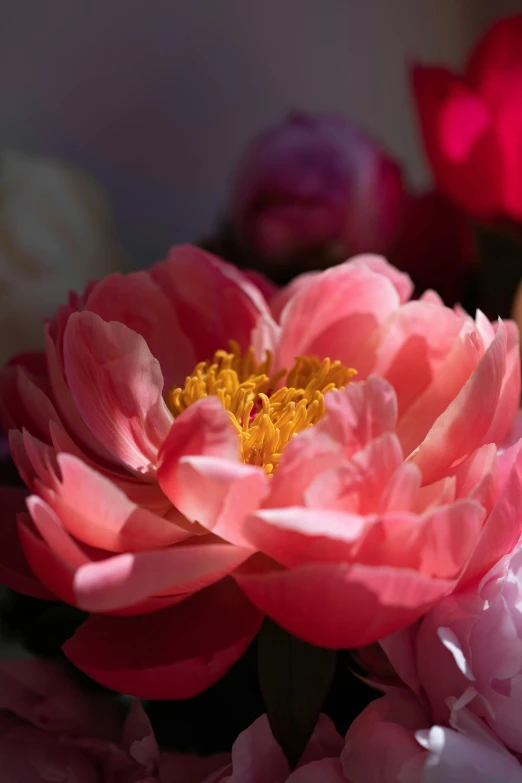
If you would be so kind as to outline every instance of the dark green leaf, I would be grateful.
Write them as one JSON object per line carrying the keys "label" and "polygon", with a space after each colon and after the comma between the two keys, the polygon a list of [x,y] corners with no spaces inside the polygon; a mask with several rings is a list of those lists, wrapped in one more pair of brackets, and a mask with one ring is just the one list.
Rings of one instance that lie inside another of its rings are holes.
{"label": "dark green leaf", "polygon": [[297,764],[312,734],[334,676],[336,657],[336,651],[313,646],[294,637],[266,618],[258,638],[258,669],[260,685],[270,725],[275,738],[281,746],[292,768]]}

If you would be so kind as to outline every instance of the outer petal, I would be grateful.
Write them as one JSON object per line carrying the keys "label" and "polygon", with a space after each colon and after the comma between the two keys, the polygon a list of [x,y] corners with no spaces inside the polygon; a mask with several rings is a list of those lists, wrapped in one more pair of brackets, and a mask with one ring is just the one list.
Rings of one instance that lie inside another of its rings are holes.
{"label": "outer petal", "polygon": [[313,644],[336,649],[357,647],[372,643],[415,620],[426,612],[428,608],[451,589],[453,582],[441,579],[430,579],[412,570],[345,564],[311,564],[288,570],[279,570],[261,561],[254,572],[254,564],[245,566],[233,576],[247,596],[258,608],[291,633]]}
{"label": "outer petal", "polygon": [[203,691],[219,679],[241,655],[258,631],[262,616],[247,600],[231,580],[225,580],[174,607],[142,617],[120,618],[97,616],[90,617],[64,646],[64,652],[73,663],[95,680],[115,690],[142,698],[161,699],[189,698]]}
{"label": "outer petal", "polygon": [[198,544],[172,547],[152,552],[130,553],[119,555],[81,566],[74,576],[74,590],[77,607],[92,612],[108,612],[132,606],[158,593],[165,595],[184,595],[196,592],[222,579],[251,556],[251,550],[220,543],[207,543],[200,539]]}
{"label": "outer petal", "polygon": [[259,506],[268,489],[268,481],[263,469],[240,463],[238,436],[227,413],[217,398],[208,397],[191,406],[177,418],[159,455],[158,479],[161,487],[177,508],[190,520],[197,521],[209,530],[234,544],[249,546],[242,531],[245,518]]}
{"label": "outer petal", "polygon": [[70,388],[82,417],[102,444],[128,467],[141,472],[150,470],[156,463],[158,450],[168,433],[172,422],[172,418],[162,398],[163,380],[159,364],[151,354],[143,338],[117,322],[106,323],[92,312],[70,315],[64,338],[64,359],[66,373]]}
{"label": "outer petal", "polygon": [[502,556],[511,551],[519,539],[522,532],[522,451],[519,451],[511,470],[494,507],[486,521],[476,546],[465,571],[458,582],[461,586],[476,581],[498,562]]}
{"label": "outer petal", "polygon": [[[59,516],[65,528],[77,539],[90,546],[114,552],[123,552],[148,550],[171,545],[189,538],[191,534],[188,524],[181,528],[172,518],[166,519],[135,504],[112,482],[71,454],[59,454],[57,460],[60,471],[60,478],[52,487],[42,487],[39,492]],[[184,519],[179,515],[182,525]]]}
{"label": "outer petal", "polygon": [[1,487],[0,492],[0,500],[3,510],[2,523],[0,527],[0,583],[22,594],[41,599],[50,600],[56,600],[55,596],[41,584],[29,566],[22,549],[18,535],[16,519],[18,513],[26,511],[25,499],[27,494],[25,490],[13,487]]}
{"label": "outer petal", "polygon": [[434,424],[412,460],[423,472],[424,483],[430,483],[442,477],[455,462],[481,445],[493,421],[498,403],[506,365],[506,332],[503,325],[499,325],[496,336],[471,376],[454,400]]}

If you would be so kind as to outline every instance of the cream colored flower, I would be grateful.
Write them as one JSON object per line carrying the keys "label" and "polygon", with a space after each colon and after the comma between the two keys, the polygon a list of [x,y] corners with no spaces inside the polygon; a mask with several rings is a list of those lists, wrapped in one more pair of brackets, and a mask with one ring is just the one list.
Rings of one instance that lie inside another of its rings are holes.
{"label": "cream colored flower", "polygon": [[4,362],[16,353],[43,348],[42,320],[55,312],[58,305],[65,301],[70,290],[81,290],[89,279],[104,276],[124,267],[123,257],[112,223],[110,207],[107,198],[95,181],[82,171],[58,160],[29,156],[13,150],[3,149],[0,154],[0,362]]}

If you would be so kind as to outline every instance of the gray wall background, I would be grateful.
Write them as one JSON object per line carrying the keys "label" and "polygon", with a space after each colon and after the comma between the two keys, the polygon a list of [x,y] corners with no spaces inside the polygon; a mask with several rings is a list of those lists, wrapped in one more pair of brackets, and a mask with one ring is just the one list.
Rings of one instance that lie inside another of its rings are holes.
{"label": "gray wall background", "polygon": [[437,61],[459,68],[470,45],[492,18],[522,9],[520,0],[307,0],[47,0],[22,0],[3,5],[0,32],[0,142],[27,150],[62,156],[81,165],[101,181],[112,197],[119,230],[134,265],[146,264],[163,254],[170,243],[194,239],[209,231],[224,205],[228,184],[239,154],[251,137],[292,108],[343,111],[381,140],[406,165],[414,183],[423,184],[428,177],[419,142],[408,88],[407,65],[411,60]]}

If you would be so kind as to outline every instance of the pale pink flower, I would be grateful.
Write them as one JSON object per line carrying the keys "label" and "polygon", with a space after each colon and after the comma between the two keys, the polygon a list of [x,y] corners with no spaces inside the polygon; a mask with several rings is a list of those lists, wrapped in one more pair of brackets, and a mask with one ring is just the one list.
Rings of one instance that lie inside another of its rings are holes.
{"label": "pale pink flower", "polygon": [[[88,694],[67,678],[60,666],[49,662],[30,660],[0,661],[0,764],[2,780],[11,783],[42,783],[48,781],[62,783],[159,783],[160,755],[150,724],[138,701],[134,703],[124,723],[114,697]],[[162,776],[161,782],[171,782]]]}
{"label": "pale pink flower", "polygon": [[[506,460],[501,471],[496,448],[511,427],[518,405],[520,387],[517,330],[511,323],[492,326],[480,312],[475,321],[461,311],[445,308],[432,292],[418,301],[408,301],[411,291],[409,279],[375,256],[363,256],[320,274],[306,275],[277,296],[272,308],[280,313],[277,324],[264,316],[252,338],[258,350],[270,346],[275,358],[275,369],[291,367],[296,356],[319,357],[315,365],[303,359],[299,383],[291,375],[288,386],[310,383],[310,396],[332,382],[334,389],[326,394],[324,415],[318,423],[286,440],[268,432],[257,452],[237,451],[237,431],[220,402],[212,396],[197,401],[179,416],[160,452],[158,478],[165,492],[186,516],[239,547],[251,546],[262,554],[234,572],[234,577],[254,604],[288,630],[311,643],[331,647],[354,647],[369,643],[416,619],[458,583],[476,582],[517,540],[522,522],[521,460]],[[358,373],[354,380],[342,375],[343,367],[355,367]],[[267,400],[266,416],[277,420],[276,395],[273,410]],[[319,365],[325,357],[341,362],[341,366]]]}
{"label": "pale pink flower", "polygon": [[275,740],[270,729],[267,716],[263,715],[239,735],[233,746],[230,761],[208,776],[193,783],[347,783],[341,768],[340,756],[343,745],[343,741],[328,717],[324,715],[320,716],[317,726],[295,770],[292,773],[281,748]]}
{"label": "pale pink flower", "polygon": [[241,273],[204,252],[180,247],[165,261],[144,272],[95,283],[48,325],[47,376],[34,357],[8,369],[3,377],[4,426],[11,428],[12,453],[32,495],[18,522],[22,550],[37,580],[24,562],[14,527],[6,519],[0,575],[10,585],[41,594],[37,579],[53,594],[92,613],[64,648],[71,660],[99,682],[134,695],[155,698],[185,698],[209,686],[243,653],[265,613],[292,633],[315,644],[337,648],[367,645],[417,619],[456,585],[474,584],[519,539],[522,523],[521,458],[509,449],[500,462],[496,450],[513,424],[521,392],[517,327],[445,308],[433,292],[411,302],[411,281],[377,256],[361,256],[321,274],[306,276],[275,297],[272,314],[260,293]]}
{"label": "pale pink flower", "polygon": [[451,704],[450,726],[432,725],[431,717],[411,691],[392,689],[383,697],[371,703],[356,719],[348,731],[341,759],[344,772],[350,783],[470,783],[522,783],[522,768],[518,760],[510,754],[487,727],[461,703],[453,700]]}
{"label": "pale pink flower", "polygon": [[431,706],[435,721],[446,721],[449,712],[447,701],[449,697],[460,697],[466,693],[469,709],[484,720],[507,746],[518,752],[522,752],[522,731],[519,718],[522,710],[522,620],[520,616],[522,597],[522,546],[520,542],[511,555],[504,557],[482,581],[478,588],[463,591],[444,599],[416,626],[382,642],[390,658],[403,678],[420,693],[425,694]]}
{"label": "pale pink flower", "polygon": [[104,645],[108,627],[117,639],[109,643],[98,678],[111,681],[111,687],[137,696],[186,698],[210,686],[240,656],[259,629],[261,615],[226,576],[251,555],[251,549],[232,546],[182,517],[159,487],[156,476],[158,452],[174,421],[162,396],[174,385],[180,385],[197,362],[234,339],[246,351],[258,316],[269,311],[258,289],[234,268],[197,249],[182,246],[150,270],[123,276],[116,274],[89,285],[82,298],[75,295],[46,326],[47,355],[24,355],[13,361],[0,378],[0,407],[14,460],[32,495],[27,502],[29,512],[18,515],[18,534],[14,511],[23,511],[25,504],[15,490],[4,490],[4,519],[1,532],[0,577],[12,588],[40,597],[55,597],[97,614],[87,642],[83,636],[74,653],[80,665]]}

